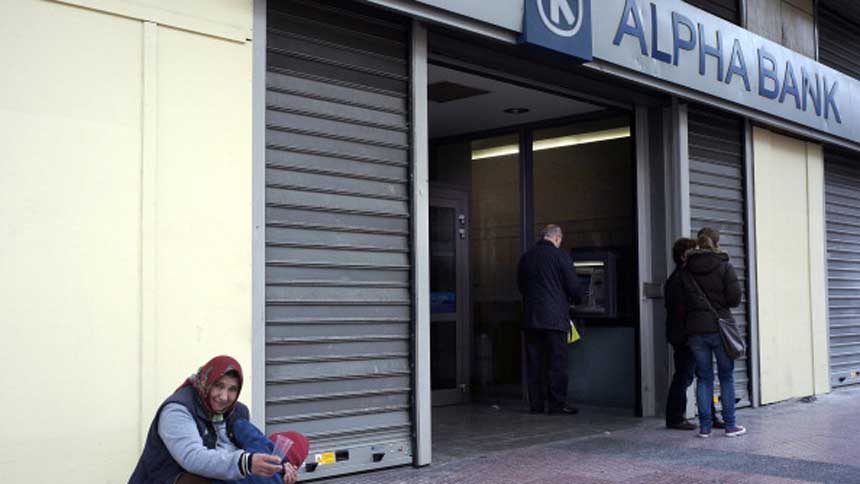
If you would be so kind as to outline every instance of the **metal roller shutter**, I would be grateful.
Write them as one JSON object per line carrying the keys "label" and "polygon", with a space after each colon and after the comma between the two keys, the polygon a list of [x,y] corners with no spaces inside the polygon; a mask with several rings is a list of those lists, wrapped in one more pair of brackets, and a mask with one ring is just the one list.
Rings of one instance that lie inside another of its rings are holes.
{"label": "metal roller shutter", "polygon": [[348,1],[268,1],[267,67],[266,200],[266,433],[296,429],[311,440],[311,463],[317,453],[335,452],[335,463],[306,468],[308,479],[412,462],[411,282],[409,76],[409,23],[400,17]]}
{"label": "metal roller shutter", "polygon": [[[824,64],[860,80],[860,57],[856,48],[860,45],[860,8],[854,1],[850,2],[828,0],[820,2],[817,10],[818,18],[819,61]],[[832,7],[839,7],[838,11]]]}
{"label": "metal roller shutter", "polygon": [[830,359],[830,379],[832,387],[860,383],[860,157],[825,147],[825,190],[828,286],[829,341]]}
{"label": "metal roller shutter", "polygon": [[740,18],[739,11],[739,2],[736,0],[685,0],[687,3],[706,11],[733,23],[739,23]]}
{"label": "metal roller shutter", "polygon": [[[749,338],[746,229],[743,119],[691,105],[688,110],[688,133],[691,225],[693,238],[700,228],[707,226],[717,228],[721,233],[720,245],[730,256],[732,264],[735,268],[743,290],[743,299],[741,305],[732,311],[736,322],[741,325],[743,333]],[[735,361],[735,383],[738,406],[750,405],[748,357]]]}

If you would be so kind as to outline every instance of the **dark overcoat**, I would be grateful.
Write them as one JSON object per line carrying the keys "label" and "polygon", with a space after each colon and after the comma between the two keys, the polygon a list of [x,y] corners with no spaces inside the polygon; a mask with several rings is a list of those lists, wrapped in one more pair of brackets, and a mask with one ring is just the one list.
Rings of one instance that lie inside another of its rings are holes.
{"label": "dark overcoat", "polygon": [[570,303],[581,304],[586,290],[579,284],[570,256],[563,250],[555,247],[553,243],[547,240],[541,240],[521,257],[518,268],[518,288],[524,299],[524,312],[522,324],[524,329],[533,329],[569,331],[569,313]]}

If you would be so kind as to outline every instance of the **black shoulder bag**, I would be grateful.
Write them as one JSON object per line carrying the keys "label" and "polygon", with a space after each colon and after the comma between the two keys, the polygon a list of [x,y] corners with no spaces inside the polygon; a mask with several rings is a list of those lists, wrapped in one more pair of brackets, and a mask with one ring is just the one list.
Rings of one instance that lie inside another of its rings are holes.
{"label": "black shoulder bag", "polygon": [[733,320],[722,318],[713,306],[707,295],[702,289],[692,275],[684,271],[686,277],[691,280],[698,293],[704,300],[715,317],[717,322],[722,345],[729,357],[736,360],[745,356],[746,352],[746,345],[743,337],[737,325]]}

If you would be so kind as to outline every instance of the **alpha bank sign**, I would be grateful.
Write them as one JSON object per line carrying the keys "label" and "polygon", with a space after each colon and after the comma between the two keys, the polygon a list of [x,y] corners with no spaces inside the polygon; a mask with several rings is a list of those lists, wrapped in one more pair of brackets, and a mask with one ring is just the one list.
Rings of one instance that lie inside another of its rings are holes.
{"label": "alpha bank sign", "polygon": [[525,0],[523,31],[520,40],[564,53],[586,62],[595,58],[801,124],[860,144],[860,82],[791,50],[678,0],[600,0],[593,3],[587,0]]}

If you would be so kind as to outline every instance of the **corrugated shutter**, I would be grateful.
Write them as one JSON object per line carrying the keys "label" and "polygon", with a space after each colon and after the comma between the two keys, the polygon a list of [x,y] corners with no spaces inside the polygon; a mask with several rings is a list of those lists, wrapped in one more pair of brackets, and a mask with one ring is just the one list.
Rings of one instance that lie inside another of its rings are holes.
{"label": "corrugated shutter", "polygon": [[739,2],[736,0],[685,0],[685,2],[706,11],[733,23],[739,23],[740,18],[739,11]]}
{"label": "corrugated shutter", "polygon": [[829,341],[831,385],[835,387],[860,382],[860,155],[847,153],[825,147],[825,180],[828,286]]}
{"label": "corrugated shutter", "polygon": [[858,18],[859,11],[855,1],[851,7],[841,6],[839,11],[832,8],[827,4],[839,2],[821,2],[818,7],[818,23],[819,57],[820,62],[855,78],[860,80],[860,53],[857,48],[860,44],[860,22]]}
{"label": "corrugated shutter", "polygon": [[[688,111],[688,130],[691,224],[694,239],[698,230],[706,226],[717,228],[721,234],[720,245],[729,254],[743,289],[743,300],[741,305],[732,311],[736,322],[740,324],[745,335],[749,336],[746,230],[744,140],[742,119],[696,106],[690,105]],[[735,361],[735,376],[736,396],[739,406],[750,405],[748,357]]]}
{"label": "corrugated shutter", "polygon": [[268,1],[266,179],[266,432],[294,430],[304,433],[311,442],[311,463],[316,453],[336,452],[335,464],[316,466],[306,479],[412,462],[411,298],[409,72],[409,23],[400,17],[349,1]]}

